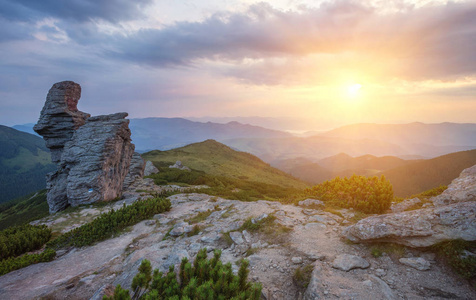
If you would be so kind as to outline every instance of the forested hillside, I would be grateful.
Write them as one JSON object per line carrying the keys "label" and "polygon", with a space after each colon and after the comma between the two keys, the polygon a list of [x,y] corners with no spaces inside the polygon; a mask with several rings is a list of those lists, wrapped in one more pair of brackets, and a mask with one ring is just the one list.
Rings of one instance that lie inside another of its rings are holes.
{"label": "forested hillside", "polygon": [[0,203],[34,192],[45,187],[45,177],[46,173],[53,171],[55,167],[51,162],[49,151],[45,146],[43,139],[39,137],[4,126],[0,125]]}

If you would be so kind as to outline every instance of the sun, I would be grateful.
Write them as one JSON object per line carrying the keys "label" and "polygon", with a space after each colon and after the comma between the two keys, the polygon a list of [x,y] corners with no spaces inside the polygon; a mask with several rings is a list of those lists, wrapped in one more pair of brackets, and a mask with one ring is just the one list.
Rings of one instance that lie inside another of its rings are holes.
{"label": "sun", "polygon": [[362,87],[362,85],[357,83],[355,84],[353,84],[347,87],[347,91],[349,99],[350,98],[356,98],[359,94],[359,92]]}

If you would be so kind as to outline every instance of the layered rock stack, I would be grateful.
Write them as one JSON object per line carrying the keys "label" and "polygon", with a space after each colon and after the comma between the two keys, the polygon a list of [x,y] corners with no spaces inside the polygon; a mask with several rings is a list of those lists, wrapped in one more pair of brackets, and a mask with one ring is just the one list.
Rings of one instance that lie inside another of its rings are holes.
{"label": "layered rock stack", "polygon": [[58,167],[57,171],[47,175],[47,198],[49,209],[51,213],[65,209],[68,205],[76,206],[101,201],[108,201],[121,196],[124,180],[129,171],[132,156],[134,152],[134,146],[131,142],[131,133],[129,127],[129,120],[125,119],[128,113],[119,113],[92,117],[88,114],[77,110],[77,104],[81,95],[81,89],[80,85],[71,81],[55,83],[49,92],[38,122],[33,129],[45,139],[47,147],[51,150],[52,160]]}
{"label": "layered rock stack", "polygon": [[81,89],[80,85],[71,81],[65,81],[54,84],[49,91],[45,104],[40,114],[40,119],[33,129],[44,138],[46,145],[50,150],[53,163],[59,164],[65,143],[72,139],[73,133],[81,126],[85,124],[86,120],[91,115],[77,110],[77,105],[81,95]]}

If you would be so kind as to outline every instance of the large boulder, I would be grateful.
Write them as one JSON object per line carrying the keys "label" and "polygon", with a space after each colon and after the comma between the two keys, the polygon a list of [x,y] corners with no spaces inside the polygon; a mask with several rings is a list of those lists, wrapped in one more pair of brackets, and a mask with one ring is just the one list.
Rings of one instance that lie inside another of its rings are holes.
{"label": "large boulder", "polygon": [[462,171],[459,177],[452,181],[452,182],[444,192],[440,195],[432,198],[433,204],[437,206],[447,205],[453,203],[465,201],[476,201],[476,165],[473,166]]}
{"label": "large boulder", "polygon": [[344,230],[343,235],[353,242],[372,241],[385,241],[398,243],[412,247],[425,247],[433,245],[443,241],[455,239],[461,239],[471,241],[476,240],[476,202],[463,202],[440,207],[414,210],[409,212],[395,213],[369,217],[362,220]]}
{"label": "large boulder", "polygon": [[439,196],[434,199],[435,207],[415,210],[406,212],[394,213],[365,218],[354,225],[350,226],[343,231],[343,235],[353,242],[369,241],[386,241],[399,243],[412,247],[425,247],[433,245],[446,240],[461,239],[469,241],[476,241],[476,202],[474,196],[474,188],[476,185],[475,166],[463,171],[458,179],[454,180],[448,189],[449,191]]}
{"label": "large boulder", "polygon": [[109,201],[121,196],[124,179],[128,172],[134,148],[130,138],[129,120],[125,119],[128,113],[118,113],[109,115],[90,117],[84,126],[80,127],[75,133],[72,140],[65,145],[64,152],[61,162],[62,169],[70,169],[67,181],[67,196],[71,205],[76,206],[101,201]]}
{"label": "large boulder", "polygon": [[100,201],[108,201],[121,196],[124,180],[129,171],[131,159],[135,147],[131,142],[131,133],[129,127],[129,120],[125,119],[128,113],[119,113],[93,117],[78,110],[77,106],[81,93],[80,85],[71,81],[55,83],[49,92],[38,122],[33,129],[45,139],[47,147],[50,148],[53,162],[57,163],[58,167],[57,171],[47,175],[47,199],[50,212],[56,212],[64,209],[69,205],[75,206]]}

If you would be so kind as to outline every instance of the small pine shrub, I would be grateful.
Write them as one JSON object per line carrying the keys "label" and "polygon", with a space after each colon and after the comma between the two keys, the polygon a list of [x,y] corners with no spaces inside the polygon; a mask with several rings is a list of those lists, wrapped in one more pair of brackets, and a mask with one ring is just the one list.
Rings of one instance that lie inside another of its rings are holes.
{"label": "small pine shrub", "polygon": [[[132,286],[133,292],[133,299],[143,299],[147,300],[158,299],[195,300],[218,299],[248,299],[257,300],[261,298],[262,285],[258,283],[251,284],[247,281],[249,272],[248,268],[249,264],[248,260],[243,260],[237,275],[233,275],[231,263],[223,264],[220,259],[221,255],[221,250],[215,250],[213,258],[207,259],[206,248],[200,250],[197,255],[192,265],[185,257],[181,262],[178,277],[174,270],[174,266],[170,266],[169,271],[166,275],[156,269],[151,276],[150,262],[144,259],[139,269],[139,273],[134,277]],[[104,296],[104,300],[126,299],[131,299],[128,291],[125,291],[118,285],[113,296],[110,297]]]}
{"label": "small pine shrub", "polygon": [[39,249],[51,238],[51,230],[46,225],[36,226],[25,224],[25,225],[13,227],[0,231],[0,260],[6,259],[12,257],[18,256],[27,252]]}
{"label": "small pine shrub", "polygon": [[74,229],[60,236],[56,239],[48,243],[47,247],[57,249],[71,246],[80,247],[90,245],[96,242],[109,238],[123,229],[128,226],[133,225],[143,220],[150,218],[156,214],[170,210],[171,206],[170,200],[165,198],[153,198],[139,201],[128,206],[124,206],[116,211],[112,210],[106,213],[102,214],[91,222]]}
{"label": "small pine shrub", "polygon": [[390,208],[391,203],[394,197],[392,184],[382,175],[381,179],[376,176],[369,177],[353,175],[349,178],[346,177],[342,179],[339,177],[324,182],[306,190],[307,194],[321,200],[332,206],[344,208],[352,208],[364,213],[383,213]]}
{"label": "small pine shrub", "polygon": [[43,262],[47,262],[51,261],[55,258],[56,254],[55,250],[49,249],[45,249],[42,253],[38,254],[27,254],[17,257],[11,257],[7,259],[0,261],[0,276],[15,270],[23,268],[28,266],[32,264]]}

